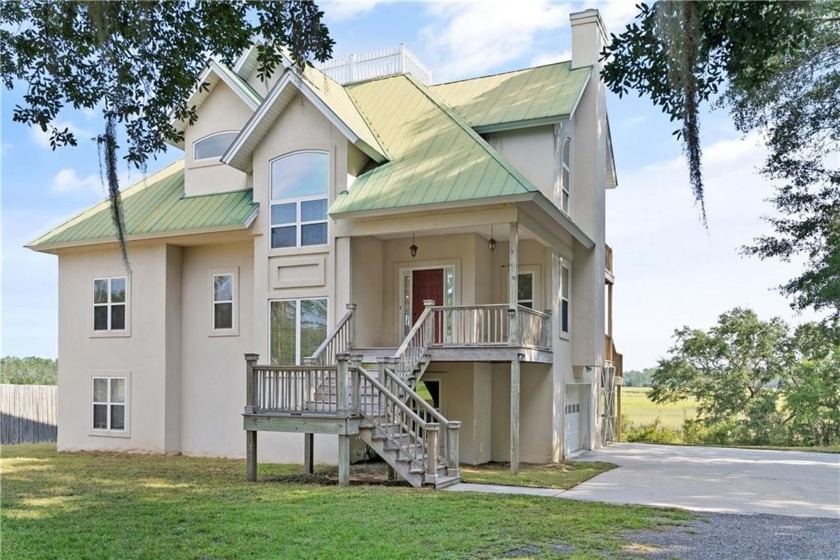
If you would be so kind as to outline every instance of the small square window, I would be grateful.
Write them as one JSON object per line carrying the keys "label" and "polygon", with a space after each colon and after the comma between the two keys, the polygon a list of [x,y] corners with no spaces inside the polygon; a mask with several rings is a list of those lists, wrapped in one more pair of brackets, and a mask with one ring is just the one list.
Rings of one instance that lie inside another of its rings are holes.
{"label": "small square window", "polygon": [[127,330],[127,277],[114,277],[112,278],[99,278],[93,280],[93,331],[98,332],[118,332]]}
{"label": "small square window", "polygon": [[109,432],[118,435],[127,435],[127,416],[128,390],[126,377],[103,377],[93,377],[92,427],[95,432]]}

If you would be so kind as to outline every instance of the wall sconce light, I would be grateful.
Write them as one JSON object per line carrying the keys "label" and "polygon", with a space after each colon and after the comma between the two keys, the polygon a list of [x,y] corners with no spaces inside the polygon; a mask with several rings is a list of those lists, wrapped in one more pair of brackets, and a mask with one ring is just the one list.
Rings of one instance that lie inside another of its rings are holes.
{"label": "wall sconce light", "polygon": [[507,311],[509,317],[514,317],[516,314],[516,309],[514,308],[508,308]]}
{"label": "wall sconce light", "polygon": [[490,250],[492,253],[495,249],[497,243],[494,237],[493,229],[493,225],[491,223],[491,235],[488,244]]}
{"label": "wall sconce light", "polygon": [[409,249],[410,249],[410,253],[412,258],[416,257],[417,252],[418,248],[415,242],[415,235],[413,231],[412,236],[412,244]]}
{"label": "wall sconce light", "polygon": [[521,362],[522,361],[523,361],[525,357],[524,353],[518,353],[517,356],[517,360]]}

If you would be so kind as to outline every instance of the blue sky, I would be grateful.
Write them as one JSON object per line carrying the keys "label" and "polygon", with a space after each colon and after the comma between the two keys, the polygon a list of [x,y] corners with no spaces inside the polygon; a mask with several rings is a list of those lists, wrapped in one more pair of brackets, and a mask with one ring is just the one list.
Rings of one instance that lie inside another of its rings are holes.
{"label": "blue sky", "polygon": [[[799,272],[800,266],[739,256],[739,248],[770,229],[759,218],[773,212],[766,200],[772,189],[756,172],[765,154],[756,137],[741,138],[723,112],[705,114],[701,123],[705,150],[704,171],[707,193],[708,232],[701,224],[688,183],[679,145],[671,134],[674,126],[645,99],[609,97],[608,106],[619,180],[619,188],[608,193],[607,237],[615,252],[615,338],[628,370],[651,366],[668,351],[674,329],[684,325],[703,328],[711,327],[719,314],[736,306],[752,307],[763,317],[780,316],[792,324],[815,318],[812,314],[794,315],[787,302],[774,288]],[[66,110],[59,121],[76,130],[81,145],[52,152],[43,133],[12,122],[12,111],[23,91],[2,91],[2,146],[2,327],[0,355],[57,356],[57,257],[32,252],[21,247],[45,231],[105,197],[95,144],[89,140],[104,127],[98,114]],[[335,45],[334,57],[393,47],[402,42],[433,70],[433,81],[439,82],[537,65],[570,58],[569,11],[598,6],[609,31],[619,33],[635,13],[632,1],[563,4],[522,0],[518,2],[441,3],[361,1],[322,4]],[[150,173],[181,156],[174,149],[149,166]],[[125,169],[121,181],[141,178],[140,172]]]}

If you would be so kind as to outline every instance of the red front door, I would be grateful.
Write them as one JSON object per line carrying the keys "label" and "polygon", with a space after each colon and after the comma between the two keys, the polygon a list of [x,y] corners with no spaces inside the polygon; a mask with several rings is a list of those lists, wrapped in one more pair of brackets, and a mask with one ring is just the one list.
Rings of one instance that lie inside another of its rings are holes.
{"label": "red front door", "polygon": [[[442,305],[444,296],[444,273],[443,269],[426,269],[412,271],[412,323],[415,324],[424,309],[424,300],[433,300],[436,305]],[[435,341],[440,343],[441,339],[440,325],[435,324]]]}

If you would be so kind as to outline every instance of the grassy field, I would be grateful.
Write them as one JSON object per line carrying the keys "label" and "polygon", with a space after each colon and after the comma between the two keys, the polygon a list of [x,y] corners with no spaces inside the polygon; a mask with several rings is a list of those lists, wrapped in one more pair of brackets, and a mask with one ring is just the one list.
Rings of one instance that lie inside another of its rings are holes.
{"label": "grassy field", "polygon": [[658,416],[664,427],[681,431],[684,419],[690,419],[696,417],[696,402],[692,400],[686,400],[678,403],[658,404],[652,402],[646,397],[651,388],[639,387],[622,387],[621,391],[622,407],[622,414],[635,424],[648,424],[654,422]]}
{"label": "grassy field", "polygon": [[0,555],[4,558],[214,558],[442,558],[555,557],[579,558],[620,557],[634,546],[623,535],[623,531],[683,523],[692,516],[685,512],[641,507],[609,505],[544,498],[445,492],[379,485],[358,485],[347,488],[300,482],[300,466],[261,465],[260,483],[244,483],[244,461],[237,460],[85,453],[56,453],[52,445],[39,444],[2,447],[2,523],[0,527]]}

